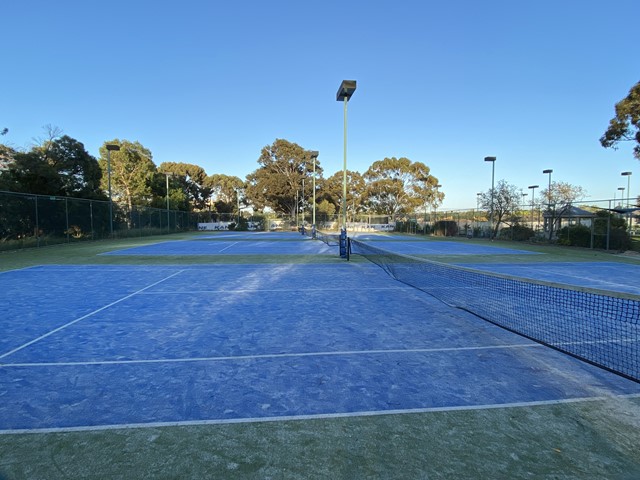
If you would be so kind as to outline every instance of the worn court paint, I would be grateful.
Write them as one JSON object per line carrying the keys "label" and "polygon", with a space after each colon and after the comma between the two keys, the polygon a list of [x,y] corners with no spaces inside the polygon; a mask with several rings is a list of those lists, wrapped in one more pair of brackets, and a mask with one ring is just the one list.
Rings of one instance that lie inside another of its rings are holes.
{"label": "worn court paint", "polygon": [[[216,421],[446,408],[548,401],[640,393],[639,385],[542,347],[513,348],[531,343],[461,311],[454,310],[418,291],[395,282],[375,265],[348,263],[340,265],[221,265],[186,268],[118,266],[42,267],[0,276],[0,296],[4,310],[0,322],[5,337],[2,354],[24,345],[2,359],[0,369],[0,430],[90,427],[129,424]],[[52,285],[50,295],[32,291],[31,285]],[[342,285],[344,291],[318,289],[322,286]],[[72,323],[87,309],[95,313]],[[203,361],[174,361],[193,357]],[[29,313],[28,326],[20,317]]]}

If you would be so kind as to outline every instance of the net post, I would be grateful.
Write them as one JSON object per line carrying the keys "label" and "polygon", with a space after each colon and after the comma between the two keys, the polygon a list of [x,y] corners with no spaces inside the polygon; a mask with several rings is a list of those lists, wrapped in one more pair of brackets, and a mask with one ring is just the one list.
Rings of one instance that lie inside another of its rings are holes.
{"label": "net post", "polygon": [[347,256],[347,233],[346,228],[342,228],[340,232],[339,243],[339,247],[340,257],[342,258],[346,258]]}

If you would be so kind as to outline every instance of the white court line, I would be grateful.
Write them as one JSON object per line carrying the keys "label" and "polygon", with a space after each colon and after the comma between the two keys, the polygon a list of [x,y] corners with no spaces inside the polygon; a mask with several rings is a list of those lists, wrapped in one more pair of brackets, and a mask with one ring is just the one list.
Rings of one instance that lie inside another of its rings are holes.
{"label": "white court line", "polygon": [[39,267],[39,265],[34,265],[36,266],[19,267],[21,268],[12,269],[8,270],[0,271],[0,274],[8,273],[13,272],[23,271],[25,270],[34,269]]}
{"label": "white court line", "polygon": [[[293,288],[271,289],[230,289],[208,290],[167,291],[149,292],[145,292],[144,295],[174,295],[197,294],[228,293],[232,294],[237,293],[271,293],[276,292],[280,293],[285,292],[344,292],[346,288]],[[390,291],[406,290],[406,288],[402,286],[396,287],[382,287],[348,288],[348,292],[357,291]]]}
{"label": "white court line", "polygon": [[239,243],[241,242],[234,242],[234,243],[226,247],[221,250],[218,251],[218,253],[220,253],[230,248]]}
{"label": "white court line", "polygon": [[463,411],[480,411],[496,409],[525,408],[610,400],[615,399],[627,399],[640,398],[640,394],[627,394],[623,395],[600,396],[525,402],[517,402],[501,404],[487,404],[471,406],[461,406],[387,410],[379,411],[365,411],[342,413],[336,413],[262,417],[184,421],[164,422],[136,423],[88,426],[30,429],[18,429],[0,430],[0,435],[17,434],[34,434],[97,431],[124,429],[157,428],[162,427],[179,427],[254,423],[315,420],[394,415],[417,414]]}
{"label": "white court line", "polygon": [[292,358],[331,356],[366,355],[375,354],[420,353],[431,353],[465,351],[490,350],[541,347],[544,346],[535,342],[525,344],[503,345],[466,347],[457,347],[422,349],[400,349],[378,350],[367,350],[323,352],[289,353],[210,357],[177,358],[171,359],[116,360],[78,362],[24,363],[16,363],[0,364],[0,368],[17,367],[41,367],[70,366],[106,365],[135,364],[174,363],[199,362],[230,361],[267,359]]}
{"label": "white court line", "polygon": [[156,282],[111,303],[96,310],[65,324],[22,345],[10,351],[0,355],[0,360],[39,341],[78,322],[94,315],[100,312],[126,300],[138,294],[163,282],[185,271],[183,269]]}

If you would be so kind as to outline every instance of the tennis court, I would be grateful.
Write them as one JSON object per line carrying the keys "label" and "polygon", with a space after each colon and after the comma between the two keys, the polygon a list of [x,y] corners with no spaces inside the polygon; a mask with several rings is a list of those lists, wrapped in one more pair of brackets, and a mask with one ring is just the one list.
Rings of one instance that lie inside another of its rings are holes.
{"label": "tennis court", "polygon": [[548,281],[589,288],[640,295],[640,265],[626,264],[607,262],[559,262],[555,263],[504,263],[478,264],[456,263],[458,265],[486,271],[500,273],[517,277]]}
{"label": "tennis court", "polygon": [[[120,263],[109,265],[46,265],[0,272],[0,416],[0,437],[4,438],[89,432],[193,427],[221,428],[225,425],[305,425],[309,422],[362,421],[377,425],[375,418],[385,417],[398,426],[410,415],[439,415],[460,412],[506,412],[524,409],[573,407],[614,398],[635,405],[640,397],[640,383],[619,376],[496,326],[467,311],[454,308],[417,289],[394,280],[375,264],[360,260],[325,264],[289,262],[287,254],[337,255],[337,249],[291,232],[273,237],[255,234],[231,235],[231,244],[223,253],[214,249],[229,243],[223,234],[114,250],[108,255]],[[267,251],[282,258],[281,263],[178,265],[174,255],[255,255]],[[165,264],[134,265],[125,263],[132,256],[166,256]],[[316,477],[313,472],[294,476],[280,470],[280,478]],[[611,274],[621,265],[602,265]],[[632,278],[634,265],[622,265]],[[558,272],[566,272],[566,265],[557,265]],[[639,439],[630,428],[628,438]],[[594,269],[586,265],[583,274]]]}
{"label": "tennis court", "polygon": [[538,253],[530,251],[512,248],[505,248],[494,245],[479,244],[472,241],[465,243],[443,240],[430,240],[429,237],[420,237],[404,235],[366,234],[358,233],[352,236],[355,239],[384,249],[394,253],[416,255],[535,255]]}
{"label": "tennis court", "polygon": [[186,255],[258,255],[329,254],[336,253],[334,249],[323,243],[314,241],[309,237],[294,233],[286,232],[262,233],[225,232],[215,235],[200,235],[194,240],[175,240],[137,247],[115,250],[104,255],[158,255],[163,256]]}

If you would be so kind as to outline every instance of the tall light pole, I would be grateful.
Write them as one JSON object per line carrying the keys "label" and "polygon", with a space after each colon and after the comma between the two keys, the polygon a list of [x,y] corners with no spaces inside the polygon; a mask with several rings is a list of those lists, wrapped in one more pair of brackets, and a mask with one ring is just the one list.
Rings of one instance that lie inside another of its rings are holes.
{"label": "tall light pole", "polygon": [[[627,209],[629,209],[629,202],[631,197],[630,184],[630,178],[632,174],[632,172],[628,171],[621,173],[621,176],[626,176],[627,178]],[[627,220],[629,232],[630,230],[631,232],[632,222],[632,216],[630,212],[627,213],[628,217],[628,222]]]}
{"label": "tall light pole", "polygon": [[170,214],[169,193],[169,179],[170,173],[166,172],[165,171],[166,181],[166,200],[167,220],[167,224],[168,232],[170,232]]}
{"label": "tall light pole", "polygon": [[111,151],[119,151],[121,146],[114,144],[107,144],[106,147],[107,151],[108,171],[108,184],[109,206],[109,210],[110,232],[110,236],[113,237],[113,210],[112,199],[111,176],[111,160],[110,155]]}
{"label": "tall light pole", "polygon": [[[625,187],[618,187],[617,190],[620,191],[621,191],[620,204],[621,208],[623,206],[622,204],[624,197],[624,195]],[[615,203],[614,206],[615,208]]]}
{"label": "tall light pole", "polygon": [[318,151],[310,151],[310,155],[313,161],[313,193],[312,216],[312,237],[315,238],[316,230],[316,164],[319,153]]}
{"label": "tall light pole", "polygon": [[346,197],[347,193],[347,108],[348,102],[356,89],[356,80],[343,80],[337,92],[336,99],[338,101],[343,101],[344,109],[344,136],[343,159],[343,187],[342,210],[342,227],[346,233],[347,203]]}
{"label": "tall light pole", "polygon": [[[479,210],[480,210],[479,206],[481,197],[482,196],[482,192],[478,192],[476,195],[476,209],[478,216],[479,214]],[[479,228],[479,222],[476,216],[476,228]]]}
{"label": "tall light pole", "polygon": [[434,203],[435,213],[435,220],[437,223],[437,209],[439,193],[439,188],[443,186],[440,184],[436,184],[435,187],[436,191]]}
{"label": "tall light pole", "polygon": [[522,211],[524,217],[525,207],[525,197],[529,195],[528,194],[521,191],[522,203]]}
{"label": "tall light pole", "polygon": [[239,197],[240,188],[235,188],[237,204],[237,212],[238,210],[237,222],[236,231],[240,225],[240,218],[241,214],[240,205],[240,195]]}
{"label": "tall light pole", "polygon": [[304,202],[305,202],[304,198],[305,192],[305,180],[303,176],[302,180],[302,184],[301,203],[301,215],[302,219],[301,222],[302,230],[302,234],[304,234],[305,216],[305,207]]}
{"label": "tall light pole", "polygon": [[491,198],[490,221],[490,239],[494,238],[493,237],[493,228],[494,206],[494,187],[495,169],[495,165],[496,157],[489,156],[484,158],[484,162],[492,162],[492,175]]}
{"label": "tall light pole", "polygon": [[551,241],[553,230],[554,217],[551,212],[551,200],[552,196],[551,191],[551,174],[553,173],[553,169],[546,169],[541,173],[548,174],[548,208],[549,230],[549,241]]}
{"label": "tall light pole", "polygon": [[632,172],[628,171],[621,173],[621,176],[626,176],[627,178],[627,208],[629,208],[629,200],[631,196],[630,187],[630,178],[632,174]]}
{"label": "tall light pole", "polygon": [[532,200],[531,207],[532,205],[531,214],[531,225],[533,230],[534,218],[535,198],[535,189],[540,187],[538,186],[540,185],[532,185],[527,187],[532,190]]}

